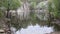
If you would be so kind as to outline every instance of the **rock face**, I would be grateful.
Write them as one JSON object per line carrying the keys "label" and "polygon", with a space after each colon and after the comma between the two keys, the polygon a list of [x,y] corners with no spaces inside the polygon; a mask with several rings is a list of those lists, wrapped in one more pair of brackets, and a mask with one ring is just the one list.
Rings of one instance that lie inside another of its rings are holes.
{"label": "rock face", "polygon": [[29,4],[26,2],[27,3],[23,3],[21,7],[17,9],[18,14],[20,17],[20,19],[27,19],[29,16],[30,12],[29,8]]}
{"label": "rock face", "polygon": [[21,19],[21,20],[26,19],[30,18],[29,17],[30,12],[29,7],[29,5],[27,1],[26,3],[22,3],[21,7],[20,7],[16,10],[10,10],[10,12],[12,16],[16,16],[16,12],[17,13],[17,17]]}

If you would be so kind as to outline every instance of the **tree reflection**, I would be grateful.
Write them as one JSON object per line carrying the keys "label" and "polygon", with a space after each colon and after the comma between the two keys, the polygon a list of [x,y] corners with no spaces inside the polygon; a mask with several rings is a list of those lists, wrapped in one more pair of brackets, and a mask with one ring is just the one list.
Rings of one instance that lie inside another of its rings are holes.
{"label": "tree reflection", "polygon": [[17,20],[15,18],[17,17],[12,17],[14,18],[10,18],[12,19],[11,22],[11,26],[15,27],[17,30],[22,28],[26,28],[30,25],[34,25],[33,26],[37,24],[41,26],[46,26],[47,24],[48,27],[52,27],[53,26],[55,31],[60,31],[60,26],[57,24],[50,23],[46,21],[42,21],[37,18],[36,17],[33,21],[32,19],[26,20],[19,20],[19,18],[17,23]]}

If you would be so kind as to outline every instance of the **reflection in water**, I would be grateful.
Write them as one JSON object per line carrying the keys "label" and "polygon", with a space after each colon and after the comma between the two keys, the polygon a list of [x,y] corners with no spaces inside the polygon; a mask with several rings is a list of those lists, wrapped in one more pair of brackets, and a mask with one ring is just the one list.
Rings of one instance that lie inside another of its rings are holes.
{"label": "reflection in water", "polygon": [[26,28],[27,29],[22,28],[15,33],[18,34],[42,34],[49,33],[53,32],[53,27],[51,27],[43,26],[43,27],[38,25],[37,23],[35,26],[33,26],[31,25]]}
{"label": "reflection in water", "polygon": [[[15,18],[14,21],[13,20],[11,20],[11,26],[17,29],[17,30],[15,31],[14,34],[45,34],[45,33],[51,33],[51,32],[54,32],[59,30],[60,31],[60,28],[59,28],[60,26],[58,24],[54,24],[49,22],[49,21],[48,22],[47,21],[42,21],[36,18],[36,19],[35,18],[30,20],[23,20],[22,21],[20,20],[15,22]],[[31,25],[31,24],[33,24]],[[46,25],[48,25],[46,26]],[[18,22],[18,23],[17,23]],[[38,25],[37,24],[38,24]],[[17,31],[18,30],[18,31]],[[16,32],[17,31],[17,32]]]}

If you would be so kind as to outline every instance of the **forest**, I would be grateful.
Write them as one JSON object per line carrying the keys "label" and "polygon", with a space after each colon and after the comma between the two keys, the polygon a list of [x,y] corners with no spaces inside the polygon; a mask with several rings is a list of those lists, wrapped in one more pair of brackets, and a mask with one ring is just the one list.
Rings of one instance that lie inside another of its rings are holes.
{"label": "forest", "polygon": [[[45,27],[46,25],[47,28],[51,27],[52,28],[53,26],[53,32],[48,33],[47,31],[47,34],[60,34],[60,6],[59,8],[60,4],[60,0],[0,0],[0,33],[3,34],[16,34],[16,33],[16,32],[20,30],[21,32],[22,28],[25,29],[29,28],[28,27],[32,25],[32,26],[36,26],[38,23],[38,26]],[[22,33],[18,33],[17,34],[21,34]],[[14,31],[12,30],[17,29]],[[46,34],[45,32],[44,34]],[[43,27],[43,29],[44,29],[44,28]],[[40,31],[40,30],[39,29],[39,31]],[[24,32],[23,31],[23,33],[24,33]],[[26,34],[26,33],[25,32],[25,34]],[[29,34],[29,33],[28,32],[28,34]],[[41,33],[40,32],[40,34],[41,34]]]}

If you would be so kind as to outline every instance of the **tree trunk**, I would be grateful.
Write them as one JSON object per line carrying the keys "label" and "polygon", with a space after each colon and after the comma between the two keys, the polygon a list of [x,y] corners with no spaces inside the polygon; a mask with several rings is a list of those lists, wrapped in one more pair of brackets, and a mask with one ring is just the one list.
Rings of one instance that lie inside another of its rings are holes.
{"label": "tree trunk", "polygon": [[7,22],[5,24],[5,33],[7,34],[11,34],[10,25],[11,25],[10,22],[10,16],[9,7],[7,10],[7,16],[6,14]]}

